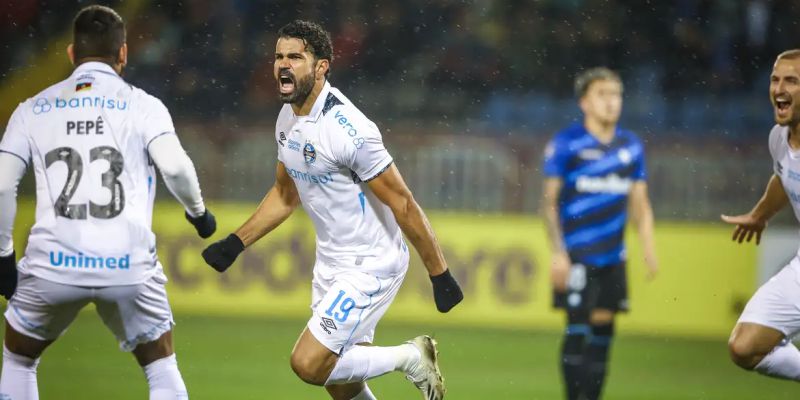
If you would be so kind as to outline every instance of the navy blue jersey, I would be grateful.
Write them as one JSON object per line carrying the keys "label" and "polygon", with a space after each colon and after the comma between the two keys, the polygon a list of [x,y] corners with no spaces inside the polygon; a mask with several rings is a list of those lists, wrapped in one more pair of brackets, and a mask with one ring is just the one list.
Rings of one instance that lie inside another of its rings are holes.
{"label": "navy blue jersey", "polygon": [[635,181],[647,179],[643,145],[636,135],[629,131],[617,128],[613,140],[604,145],[588,132],[582,124],[573,124],[555,135],[545,151],[544,172],[546,177],[560,178],[564,182],[558,198],[559,213],[564,243],[573,262],[602,267],[618,264],[625,261],[624,232],[627,216],[627,201],[631,186]]}

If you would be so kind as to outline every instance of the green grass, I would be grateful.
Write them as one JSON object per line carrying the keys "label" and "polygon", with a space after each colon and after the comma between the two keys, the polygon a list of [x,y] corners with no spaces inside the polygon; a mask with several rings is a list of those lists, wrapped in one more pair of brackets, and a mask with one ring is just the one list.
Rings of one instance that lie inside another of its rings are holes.
{"label": "green grass", "polygon": [[[323,389],[306,385],[294,376],[289,367],[288,358],[295,339],[304,325],[304,320],[287,320],[193,316],[179,316],[175,334],[178,360],[192,399],[327,399]],[[561,385],[556,362],[561,337],[555,333],[525,331],[460,329],[383,323],[378,330],[376,344],[395,344],[424,332],[433,334],[439,339],[443,373],[448,381],[448,399],[561,399]],[[740,371],[729,362],[724,341],[707,341],[623,336],[615,342],[606,399],[666,400],[687,399],[797,399],[800,393],[800,386]],[[112,336],[93,313],[83,313],[63,337],[46,352],[39,370],[39,386],[42,399],[111,399],[118,400],[147,398],[147,390],[143,374],[130,355],[120,352]],[[422,397],[400,374],[390,374],[370,382],[373,392],[381,399],[417,399]]]}

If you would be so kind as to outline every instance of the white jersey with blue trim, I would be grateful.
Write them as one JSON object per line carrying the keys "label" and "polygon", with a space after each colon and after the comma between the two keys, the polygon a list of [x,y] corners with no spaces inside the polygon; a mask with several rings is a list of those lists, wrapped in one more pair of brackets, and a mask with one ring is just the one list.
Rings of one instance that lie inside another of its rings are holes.
{"label": "white jersey with blue trim", "polygon": [[378,127],[362,113],[338,90],[326,82],[308,116],[296,116],[289,104],[284,105],[277,119],[275,135],[278,146],[278,158],[296,185],[303,207],[312,220],[316,231],[316,256],[323,264],[335,269],[353,269],[382,277],[394,276],[406,270],[409,256],[401,231],[389,207],[384,204],[370,191],[367,183],[389,168],[393,160],[384,146]]}
{"label": "white jersey with blue trim", "polygon": [[[769,148],[773,161],[773,168],[774,174],[780,178],[784,189],[790,201],[796,219],[800,222],[800,151],[791,149],[788,142],[788,138],[789,128],[785,126],[775,125],[770,132],[769,141]],[[800,255],[800,248],[797,253]]]}
{"label": "white jersey with blue trim", "polygon": [[19,105],[13,114],[0,144],[0,150],[18,157],[34,170],[36,181],[36,216],[24,255],[18,264],[21,270],[44,279],[64,284],[96,287],[138,284],[148,279],[161,268],[157,261],[154,235],[151,230],[152,211],[155,192],[155,171],[146,148],[154,138],[175,132],[172,120],[166,108],[158,99],[128,84],[107,64],[96,62],[86,62],[77,67],[69,78],[48,88]]}

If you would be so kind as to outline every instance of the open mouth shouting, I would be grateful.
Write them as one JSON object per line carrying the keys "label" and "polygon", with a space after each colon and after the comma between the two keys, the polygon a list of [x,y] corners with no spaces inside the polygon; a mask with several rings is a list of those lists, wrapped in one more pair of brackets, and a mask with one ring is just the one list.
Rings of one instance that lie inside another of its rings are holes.
{"label": "open mouth shouting", "polygon": [[775,106],[776,114],[779,118],[789,118],[790,114],[793,103],[793,101],[791,97],[787,95],[779,95],[774,98],[774,102]]}
{"label": "open mouth shouting", "polygon": [[295,81],[294,75],[287,69],[281,69],[278,76],[279,90],[282,95],[291,95],[294,91],[296,86]]}

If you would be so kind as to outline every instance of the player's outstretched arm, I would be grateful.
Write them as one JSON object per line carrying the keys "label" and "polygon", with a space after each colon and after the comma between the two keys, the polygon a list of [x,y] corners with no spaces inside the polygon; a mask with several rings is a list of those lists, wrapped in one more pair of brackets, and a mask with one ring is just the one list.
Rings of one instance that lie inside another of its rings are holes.
{"label": "player's outstretched arm", "polygon": [[184,206],[186,219],[195,227],[200,238],[208,238],[216,231],[216,222],[214,216],[205,207],[201,194],[198,178],[193,163],[182,147],[176,135],[167,134],[154,138],[147,148],[151,158],[158,168],[167,187],[176,199]]}
{"label": "player's outstretched arm", "polygon": [[214,243],[205,249],[202,254],[206,262],[219,272],[223,272],[234,262],[237,257],[245,248],[273,230],[289,217],[293,211],[301,202],[295,185],[282,162],[278,162],[276,170],[276,182],[264,198],[255,211],[241,227],[224,239]]}
{"label": "player's outstretched arm", "polygon": [[447,312],[460,302],[463,298],[463,293],[448,269],[442,252],[429,221],[423,211],[414,198],[395,165],[393,163],[389,168],[368,183],[370,190],[385,204],[391,209],[401,229],[420,255],[432,281],[437,309],[441,312]]}
{"label": "player's outstretched arm", "polygon": [[635,181],[631,188],[630,197],[630,203],[631,221],[637,229],[641,244],[644,251],[644,259],[648,269],[647,276],[648,280],[654,278],[658,272],[658,264],[655,251],[654,228],[654,219],[653,212],[647,189],[647,183],[644,181]]}
{"label": "player's outstretched arm", "polygon": [[561,292],[565,291],[571,262],[564,243],[562,233],[558,211],[559,210],[558,201],[559,196],[563,183],[562,178],[551,177],[547,177],[544,181],[543,193],[541,203],[541,213],[544,220],[551,252],[551,281],[553,286],[557,291]]}
{"label": "player's outstretched arm", "polygon": [[17,208],[16,199],[17,187],[26,170],[26,163],[16,156],[5,152],[0,152],[0,294],[8,300],[16,290],[17,278],[16,260],[12,238],[13,226]]}
{"label": "player's outstretched arm", "polygon": [[750,242],[755,235],[756,245],[760,244],[762,231],[766,228],[768,220],[789,203],[789,199],[783,187],[781,180],[777,175],[773,175],[770,179],[763,195],[756,205],[749,213],[736,216],[721,215],[723,222],[736,225],[735,229],[732,236],[732,240],[742,243],[744,241]]}

